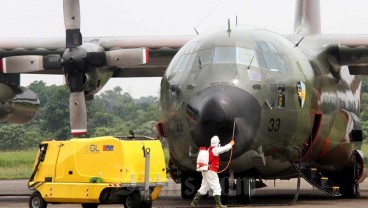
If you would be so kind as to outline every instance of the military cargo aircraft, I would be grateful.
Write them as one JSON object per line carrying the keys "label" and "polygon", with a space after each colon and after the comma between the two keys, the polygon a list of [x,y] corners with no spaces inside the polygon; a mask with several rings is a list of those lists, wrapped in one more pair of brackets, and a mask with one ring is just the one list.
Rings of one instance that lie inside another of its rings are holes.
{"label": "military cargo aircraft", "polygon": [[262,186],[262,179],[290,179],[300,175],[315,187],[333,196],[359,197],[359,183],[365,179],[367,173],[366,158],[358,148],[363,139],[359,117],[360,89],[362,75],[367,74],[368,54],[368,36],[321,35],[319,0],[299,0],[296,5],[295,34],[283,36],[264,29],[235,26],[230,25],[193,38],[180,49],[171,62],[162,79],[160,97],[160,122],[157,127],[161,135],[167,138],[170,152],[170,172],[173,178],[181,182],[182,198],[192,198],[200,184],[201,176],[195,173],[196,155],[200,146],[209,147],[211,136],[218,135],[224,145],[234,137],[236,143],[232,153],[221,157],[223,168],[230,159],[230,168],[220,175],[224,198],[229,192],[229,188],[233,186],[239,203],[249,203],[254,188]]}
{"label": "military cargo aircraft", "polygon": [[[363,139],[359,116],[360,81],[368,63],[368,36],[326,35],[321,34],[319,0],[297,0],[294,34],[283,36],[264,29],[232,25],[193,37],[178,37],[82,38],[79,22],[80,18],[78,1],[64,0],[64,16],[67,40],[53,39],[0,40],[1,74],[1,81],[12,93],[9,100],[15,103],[16,91],[19,87],[19,73],[65,74],[71,93],[70,104],[72,134],[85,134],[87,122],[84,101],[92,98],[111,77],[143,77],[162,76],[159,111],[161,116],[157,126],[159,134],[167,139],[170,152],[169,172],[174,180],[181,183],[182,198],[191,198],[199,186],[201,175],[195,171],[195,160],[200,146],[209,146],[212,135],[218,135],[224,145],[234,136],[236,144],[232,152],[221,157],[221,167],[231,160],[230,167],[220,175],[223,190],[223,198],[227,198],[230,187],[235,189],[238,203],[250,203],[254,188],[262,187],[262,179],[289,179],[301,176],[315,187],[334,196],[359,197],[359,185],[366,177],[366,158],[358,148]],[[22,100],[32,100],[36,105],[24,107],[27,112],[38,106],[37,97],[30,91]],[[19,119],[25,113],[14,108],[3,116],[11,115]],[[148,62],[147,50],[151,56]]]}

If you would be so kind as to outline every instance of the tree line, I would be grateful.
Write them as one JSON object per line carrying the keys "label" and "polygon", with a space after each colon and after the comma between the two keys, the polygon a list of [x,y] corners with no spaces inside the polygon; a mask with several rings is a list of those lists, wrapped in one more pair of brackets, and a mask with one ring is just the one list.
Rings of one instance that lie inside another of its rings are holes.
{"label": "tree line", "polygon": [[[128,135],[129,129],[133,129],[136,135],[143,135],[153,137],[157,136],[155,125],[158,118],[158,110],[157,97],[150,96],[137,99],[133,99],[129,93],[123,91],[121,87],[116,87],[112,90],[108,90],[96,95],[93,100],[87,101],[88,127],[88,131],[87,138],[92,137],[111,135],[114,136],[123,136]],[[0,131],[1,138],[0,147],[0,151],[8,151],[28,149],[37,147],[40,142],[47,139],[66,140],[71,138],[69,118],[69,89],[65,86],[58,86],[54,85],[48,86],[42,81],[35,81],[27,87],[38,95],[40,102],[40,108],[38,116],[31,122],[25,125],[7,124],[0,124]]]}

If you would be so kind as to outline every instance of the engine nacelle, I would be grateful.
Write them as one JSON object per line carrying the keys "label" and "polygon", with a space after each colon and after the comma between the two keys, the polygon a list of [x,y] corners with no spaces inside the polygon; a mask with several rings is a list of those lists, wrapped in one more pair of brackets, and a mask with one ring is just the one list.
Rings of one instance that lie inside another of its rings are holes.
{"label": "engine nacelle", "polygon": [[37,115],[39,111],[39,100],[36,94],[32,91],[24,87],[11,85],[0,83],[0,122],[10,123],[17,124],[22,124],[30,122]]}

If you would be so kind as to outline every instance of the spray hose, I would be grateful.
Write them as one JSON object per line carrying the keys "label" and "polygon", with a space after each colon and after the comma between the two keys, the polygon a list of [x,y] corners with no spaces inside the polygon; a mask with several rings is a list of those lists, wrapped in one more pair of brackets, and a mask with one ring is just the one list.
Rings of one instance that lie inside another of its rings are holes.
{"label": "spray hose", "polygon": [[228,168],[230,164],[232,159],[233,147],[231,148],[230,157],[225,168],[222,170],[217,172],[217,173],[221,173],[228,169]]}
{"label": "spray hose", "polygon": [[[223,170],[217,172],[217,173],[221,173],[228,169],[229,166],[231,162],[232,158],[233,151],[234,147],[232,146],[230,153],[230,156],[226,166]],[[233,139],[234,139],[235,129],[236,119],[234,119],[233,131],[232,138]]]}

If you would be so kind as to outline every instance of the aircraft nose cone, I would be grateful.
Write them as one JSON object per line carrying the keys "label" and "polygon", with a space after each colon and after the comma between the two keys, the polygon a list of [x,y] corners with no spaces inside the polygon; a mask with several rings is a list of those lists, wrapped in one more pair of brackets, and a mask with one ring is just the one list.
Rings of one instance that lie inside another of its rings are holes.
{"label": "aircraft nose cone", "polygon": [[[235,129],[234,134],[235,144],[233,152],[233,160],[249,149],[250,145],[253,143],[259,129],[261,114],[261,107],[253,95],[243,90],[233,86],[217,86],[212,86],[201,91],[191,99],[187,106],[187,115],[192,137],[197,146],[209,146],[211,137],[217,134],[220,138],[222,145],[228,144],[233,134],[234,120],[235,122]],[[221,160],[225,160],[229,157],[225,155]]]}

